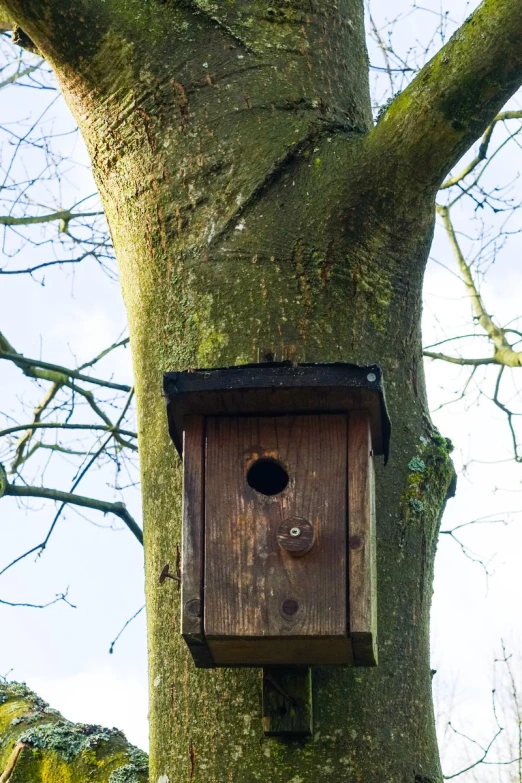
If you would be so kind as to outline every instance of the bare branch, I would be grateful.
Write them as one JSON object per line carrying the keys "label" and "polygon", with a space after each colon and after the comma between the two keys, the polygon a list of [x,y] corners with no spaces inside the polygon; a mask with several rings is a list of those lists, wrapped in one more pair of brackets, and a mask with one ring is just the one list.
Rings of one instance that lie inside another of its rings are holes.
{"label": "bare branch", "polygon": [[[451,775],[443,775],[444,780],[448,780],[453,779],[484,763],[493,745],[503,731],[499,728],[488,745],[482,749],[482,755],[474,762],[458,772]],[[466,735],[458,731],[450,724],[451,729],[458,735],[476,744],[476,742]]]}
{"label": "bare branch", "polygon": [[446,180],[439,188],[442,190],[449,188],[459,183],[475,169],[480,163],[486,159],[489,146],[496,124],[511,119],[522,119],[522,111],[506,111],[497,115],[492,124],[486,130],[484,134],[477,154],[473,160],[457,175]]}
{"label": "bare branch", "polygon": [[11,270],[5,269],[0,269],[0,275],[17,275],[26,274],[31,275],[35,272],[46,268],[71,264],[75,265],[86,259],[87,257],[95,255],[91,250],[77,257],[69,259],[60,259],[58,260],[40,263],[33,266],[20,269]]}
{"label": "bare branch", "polygon": [[[33,73],[39,69],[44,61],[40,60],[39,62],[34,65],[28,66],[24,69],[15,71],[11,76],[4,80],[0,82],[0,89],[12,84]],[[2,23],[0,21],[0,33]]]}
{"label": "bare branch", "polygon": [[45,429],[85,430],[86,431],[116,431],[121,435],[128,437],[137,438],[137,433],[132,431],[107,426],[90,424],[75,424],[56,422],[36,422],[28,424],[13,426],[0,431],[0,437],[24,430]]}
{"label": "bare branch", "polygon": [[457,730],[450,721],[448,725],[455,734],[465,739],[482,750],[482,755],[474,762],[458,772],[451,775],[443,775],[444,780],[449,780],[458,777],[482,764],[488,764],[487,760],[486,760],[494,744],[504,730],[502,726],[499,724],[495,705],[495,690],[492,691],[493,710],[497,726],[497,730],[493,737],[486,747],[482,745],[467,735]]}
{"label": "bare branch", "polygon": [[491,561],[486,562],[479,556],[475,553],[458,537],[457,532],[464,528],[482,524],[498,524],[507,525],[508,523],[502,519],[491,519],[485,518],[483,519],[478,519],[457,525],[450,529],[444,530],[440,530],[440,535],[448,535],[460,548],[465,557],[472,562],[481,566],[487,578],[492,575],[489,569],[489,564]]}
{"label": "bare branch", "polygon": [[[120,391],[130,392],[131,387],[124,384],[119,384],[85,375],[77,370],[72,370],[63,366],[25,357],[13,348],[0,331],[0,360],[4,359],[12,362],[19,367],[29,377],[50,381],[61,385],[66,384],[69,378]],[[123,345],[129,341],[121,341],[106,349],[105,355],[116,347]]]}
{"label": "bare branch", "polygon": [[24,748],[28,746],[22,742],[18,742],[13,749],[7,761],[7,765],[3,772],[0,775],[0,783],[8,783],[11,778],[13,774],[19,757]]}
{"label": "bare branch", "polygon": [[447,206],[437,205],[437,212],[441,216],[459,267],[461,275],[471,301],[473,311],[478,322],[488,336],[494,347],[494,356],[488,359],[464,359],[449,357],[443,354],[433,354],[425,351],[426,356],[436,359],[442,359],[456,364],[469,365],[495,364],[510,367],[520,367],[522,363],[522,352],[515,352],[506,338],[505,331],[496,325],[492,317],[487,311],[482,298],[473,279],[470,267],[466,261],[457,237],[450,214],[450,210]]}
{"label": "bare branch", "polygon": [[57,490],[43,487],[25,486],[14,485],[8,482],[3,466],[0,466],[0,498],[4,496],[41,498],[55,501],[64,504],[72,504],[100,511],[105,514],[110,513],[115,515],[121,519],[142,545],[143,543],[143,535],[142,531],[128,511],[124,503],[113,503]]}
{"label": "bare branch", "polygon": [[42,609],[47,608],[59,602],[63,602],[72,608],[76,608],[76,606],[69,601],[67,597],[68,595],[68,587],[67,590],[63,593],[56,595],[54,599],[44,604],[37,604],[22,602],[11,602],[1,599],[0,600],[0,604],[1,604],[13,607],[18,607]]}
{"label": "bare branch", "polygon": [[98,216],[103,215],[103,212],[98,212],[74,213],[70,210],[62,210],[57,212],[45,215],[24,217],[14,217],[9,215],[0,216],[0,225],[11,226],[22,226],[40,224],[56,221],[61,221],[64,225],[63,231],[69,222],[75,219]]}
{"label": "bare branch", "polygon": [[385,66],[382,70],[386,72],[389,78],[391,94],[395,93],[395,87],[393,77],[394,70],[390,61],[389,54],[389,49],[386,45],[375,22],[368,3],[367,4],[367,13],[373,34],[378,46],[380,49],[384,58]]}
{"label": "bare branch", "polygon": [[517,436],[513,422],[513,418],[516,414],[505,405],[499,398],[501,381],[504,373],[505,367],[501,367],[497,377],[493,398],[494,404],[502,410],[506,415],[511,436],[515,462],[522,462],[522,457],[519,452]]}
{"label": "bare branch", "polygon": [[115,638],[111,643],[109,650],[109,654],[113,654],[115,646],[121,636],[132,621],[142,612],[146,605],[143,605],[128,619],[120,630]]}
{"label": "bare branch", "polygon": [[511,662],[511,655],[507,654],[506,646],[503,638],[501,641],[503,657],[500,661],[505,664],[508,675],[510,685],[512,702],[516,715],[517,738],[518,758],[518,780],[522,781],[522,706]]}
{"label": "bare branch", "polygon": [[431,352],[426,350],[422,352],[424,356],[436,360],[442,360],[446,362],[464,366],[478,366],[490,364],[498,364],[498,362],[495,358],[489,357],[490,358],[469,359],[449,356],[445,354]]}
{"label": "bare branch", "polygon": [[106,424],[108,428],[113,434],[114,439],[122,446],[137,451],[137,446],[122,438],[116,426],[112,423],[111,419],[107,416],[97,403],[92,392],[82,389],[73,383],[66,383],[65,385],[86,399],[93,412]]}

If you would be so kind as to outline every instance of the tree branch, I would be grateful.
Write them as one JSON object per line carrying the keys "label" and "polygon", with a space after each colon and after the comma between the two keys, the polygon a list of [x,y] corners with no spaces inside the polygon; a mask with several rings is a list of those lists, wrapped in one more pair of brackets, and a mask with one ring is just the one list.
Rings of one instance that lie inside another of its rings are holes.
{"label": "tree branch", "polygon": [[490,125],[501,108],[522,84],[522,5],[519,0],[485,0],[438,53],[417,75],[406,90],[396,97],[372,133],[373,141],[379,149],[394,149],[393,166],[405,167],[411,178],[411,182],[426,187],[438,188],[446,175],[470,146]]}
{"label": "tree branch", "polygon": [[482,755],[477,760],[458,772],[450,775],[443,775],[444,780],[449,780],[458,777],[480,765],[484,763],[491,749],[503,730],[503,728],[499,727],[488,745],[484,747],[477,742],[461,732],[454,728],[450,721],[450,727],[454,733],[466,739],[479,747],[482,751]]}
{"label": "tree branch", "polygon": [[41,54],[54,65],[80,60],[83,53],[95,51],[107,28],[107,13],[103,14],[99,8],[104,6],[94,0],[81,3],[64,3],[60,0],[0,0],[0,18],[11,18],[14,26],[19,26]]}
{"label": "tree branch", "polygon": [[74,213],[70,210],[61,210],[47,215],[23,217],[14,217],[10,215],[4,216],[0,216],[0,225],[11,226],[16,226],[40,224],[56,221],[61,221],[66,227],[71,220],[82,218],[100,216],[104,212],[98,212]]}
{"label": "tree branch", "polygon": [[51,500],[65,504],[71,504],[100,511],[105,514],[110,513],[120,518],[139,541],[143,546],[143,535],[142,531],[128,511],[125,504],[118,502],[114,503],[95,499],[58,490],[41,487],[14,485],[8,482],[4,468],[0,465],[0,500],[3,495],[18,497],[31,497]]}
{"label": "tree branch", "polygon": [[[26,376],[64,385],[70,378],[120,391],[130,392],[131,387],[124,384],[117,384],[112,382],[91,377],[83,374],[77,370],[72,370],[63,366],[24,357],[14,349],[2,333],[0,331],[0,360],[4,359],[12,362],[22,370]],[[113,349],[117,344],[107,349],[107,352]],[[118,342],[118,346],[124,344],[123,342]]]}
{"label": "tree branch", "polygon": [[67,597],[68,595],[68,587],[65,593],[57,594],[54,599],[44,604],[37,604],[22,602],[12,602],[0,599],[0,604],[17,608],[17,607],[41,609],[45,609],[59,602],[63,602],[72,608],[76,608],[76,606],[69,601]]}
{"label": "tree branch", "polygon": [[0,775],[0,783],[7,783],[11,778],[16,766],[16,764],[21,753],[24,748],[28,746],[23,743],[16,744],[7,761],[7,764],[4,770]]}
{"label": "tree branch", "polygon": [[506,367],[522,367],[522,352],[514,351],[505,335],[505,331],[496,325],[492,317],[487,311],[482,298],[474,281],[470,267],[467,263],[460,245],[451,219],[449,207],[437,205],[437,212],[441,216],[459,267],[461,276],[466,287],[476,319],[486,333],[494,348],[494,354],[492,358],[476,359],[461,359],[425,351],[424,355],[434,359],[439,359],[461,365],[472,365],[495,364]]}
{"label": "tree branch", "polygon": [[132,621],[145,609],[145,605],[142,605],[125,623],[118,633],[115,638],[111,643],[109,650],[109,654],[113,654],[115,646],[121,636]]}
{"label": "tree branch", "polygon": [[58,422],[34,422],[27,424],[13,426],[0,431],[0,437],[26,430],[45,429],[59,429],[74,430],[97,431],[116,431],[121,435],[128,437],[137,438],[137,433],[132,431],[120,429],[119,427],[112,427],[94,424],[73,424]]}
{"label": "tree branch", "polygon": [[435,360],[439,360],[463,366],[480,366],[490,364],[498,364],[498,361],[494,358],[490,357],[474,359],[469,359],[451,356],[441,353],[431,352],[426,350],[422,352],[424,356]]}
{"label": "tree branch", "polygon": [[442,190],[449,188],[459,183],[475,169],[480,163],[486,159],[489,147],[494,130],[497,124],[512,119],[522,119],[522,111],[506,111],[499,114],[488,127],[484,134],[477,154],[473,160],[458,174],[450,178],[443,183],[440,188]]}
{"label": "tree branch", "polygon": [[71,723],[22,683],[0,681],[0,783],[8,783],[12,780],[34,781],[48,779],[57,780],[87,780],[91,783],[105,783],[109,780],[145,783],[149,780],[147,756],[144,752],[131,745],[120,731],[93,725]]}
{"label": "tree branch", "polygon": [[[24,77],[29,75],[35,71],[39,69],[44,61],[40,60],[37,64],[27,67],[22,70],[18,70],[14,72],[11,76],[4,80],[0,82],[0,89],[1,89],[9,85],[11,85],[20,80]],[[2,28],[2,24],[0,21],[0,33]]]}

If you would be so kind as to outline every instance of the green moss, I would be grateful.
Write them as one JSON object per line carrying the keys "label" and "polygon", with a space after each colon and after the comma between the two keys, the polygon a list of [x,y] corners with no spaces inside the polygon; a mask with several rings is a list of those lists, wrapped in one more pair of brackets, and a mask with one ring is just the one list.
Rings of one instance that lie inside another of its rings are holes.
{"label": "green moss", "polygon": [[95,783],[144,783],[148,778],[148,760],[144,752],[128,744],[121,731],[94,725],[74,724],[66,720],[22,683],[0,683],[0,770],[3,769],[14,748],[26,745],[17,759],[13,780],[34,783],[85,783],[88,779]]}
{"label": "green moss", "polygon": [[393,95],[389,96],[385,103],[380,106],[376,118],[377,123],[381,120],[388,110],[395,99],[399,96],[401,92],[400,90]]}
{"label": "green moss", "polygon": [[118,768],[111,773],[108,783],[141,783],[144,775],[148,776],[149,767],[147,754],[137,748],[132,748],[129,754],[130,763]]}
{"label": "green moss", "polygon": [[408,462],[408,487],[402,496],[403,515],[408,519],[412,513],[417,516],[421,514],[429,504],[429,497],[432,493],[445,495],[452,481],[454,474],[453,464],[450,457],[453,447],[449,440],[441,436],[438,432],[434,432],[430,438],[421,437],[419,452]]}
{"label": "green moss", "polygon": [[412,508],[414,512],[418,514],[422,513],[424,509],[424,505],[423,502],[415,498],[411,498],[409,502],[410,507]]}
{"label": "green moss", "polygon": [[212,358],[221,351],[226,342],[226,336],[209,323],[207,324],[203,318],[198,314],[194,314],[193,319],[199,334],[197,355],[198,357],[198,366],[209,366],[212,362]]}

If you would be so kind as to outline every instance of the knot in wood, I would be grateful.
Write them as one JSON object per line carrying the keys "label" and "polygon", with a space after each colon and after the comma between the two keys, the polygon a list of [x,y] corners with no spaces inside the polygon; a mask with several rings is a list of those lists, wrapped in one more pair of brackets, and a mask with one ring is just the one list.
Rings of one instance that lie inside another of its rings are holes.
{"label": "knot in wood", "polygon": [[292,517],[284,520],[279,526],[277,532],[277,540],[280,547],[293,556],[301,556],[309,552],[315,543],[315,534],[313,524],[304,518],[296,517]]}

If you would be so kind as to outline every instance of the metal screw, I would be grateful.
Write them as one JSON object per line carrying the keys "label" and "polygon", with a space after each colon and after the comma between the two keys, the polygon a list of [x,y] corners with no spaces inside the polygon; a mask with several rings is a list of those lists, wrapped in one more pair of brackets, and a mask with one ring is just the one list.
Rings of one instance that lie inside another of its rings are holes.
{"label": "metal screw", "polygon": [[290,529],[290,535],[293,537],[299,537],[301,534],[301,529],[298,527],[294,527]]}
{"label": "metal screw", "polygon": [[367,376],[367,380],[370,382],[372,382],[376,381],[377,376],[373,373],[369,373]]}

